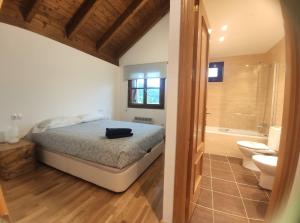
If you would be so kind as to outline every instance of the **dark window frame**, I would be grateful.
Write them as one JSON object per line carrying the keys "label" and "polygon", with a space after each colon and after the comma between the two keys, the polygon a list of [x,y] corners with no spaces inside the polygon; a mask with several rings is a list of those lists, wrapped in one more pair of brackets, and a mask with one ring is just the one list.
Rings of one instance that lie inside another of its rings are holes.
{"label": "dark window frame", "polygon": [[224,66],[224,62],[212,62],[210,63],[209,64],[209,68],[218,68],[218,76],[216,77],[208,77],[208,82],[223,82]]}
{"label": "dark window frame", "polygon": [[[132,82],[133,80],[128,80],[128,108],[133,108],[152,109],[164,109],[165,95],[165,78],[160,78],[160,87],[151,87],[147,88],[147,78],[138,78],[134,80],[141,79],[144,79],[144,86],[143,88],[139,87],[132,87]],[[160,91],[160,104],[147,104],[147,89],[159,89]],[[132,103],[131,93],[132,89],[144,89],[144,91],[143,104],[140,104]]]}

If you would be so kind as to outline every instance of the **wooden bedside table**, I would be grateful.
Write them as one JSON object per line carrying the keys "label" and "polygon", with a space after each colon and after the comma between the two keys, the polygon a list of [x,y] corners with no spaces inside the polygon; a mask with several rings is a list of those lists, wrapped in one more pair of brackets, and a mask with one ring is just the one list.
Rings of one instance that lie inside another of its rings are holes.
{"label": "wooden bedside table", "polygon": [[28,141],[21,138],[20,142],[13,144],[4,143],[0,144],[0,177],[5,180],[11,179],[18,176],[29,172],[35,169],[36,165],[35,151],[34,147],[35,147],[34,143]]}

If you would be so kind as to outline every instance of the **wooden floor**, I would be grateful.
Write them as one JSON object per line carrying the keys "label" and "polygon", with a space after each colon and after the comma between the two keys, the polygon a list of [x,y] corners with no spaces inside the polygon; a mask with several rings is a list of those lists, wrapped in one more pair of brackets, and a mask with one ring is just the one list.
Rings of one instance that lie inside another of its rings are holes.
{"label": "wooden floor", "polygon": [[127,191],[119,194],[113,193],[87,182],[44,165],[40,165],[37,170],[30,174],[8,181],[1,181],[10,214],[13,222],[44,223],[52,222],[59,223],[65,222],[80,223],[96,222],[99,223],[136,222],[140,223],[145,222],[154,223],[159,222],[162,216],[163,175],[163,158],[159,157],[153,164]]}

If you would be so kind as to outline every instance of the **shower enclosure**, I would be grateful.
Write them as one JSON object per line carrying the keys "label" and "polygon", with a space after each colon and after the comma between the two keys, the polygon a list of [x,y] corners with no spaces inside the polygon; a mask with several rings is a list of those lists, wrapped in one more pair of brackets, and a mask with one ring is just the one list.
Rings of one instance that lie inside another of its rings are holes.
{"label": "shower enclosure", "polygon": [[224,82],[208,83],[207,111],[206,146],[206,151],[212,153],[236,156],[240,154],[236,146],[236,141],[241,140],[246,140],[266,143],[269,127],[276,125],[281,125],[281,121],[283,105],[284,69],[281,64],[251,63],[253,64],[229,62],[225,62],[224,71]]}
{"label": "shower enclosure", "polygon": [[257,72],[257,91],[256,96],[257,100],[256,101],[257,108],[256,121],[256,125],[258,132],[267,135],[270,126],[281,125],[282,112],[283,108],[283,89],[278,89],[283,87],[282,78],[280,78],[280,70],[282,70],[282,66],[280,69],[280,64],[274,64],[271,65],[263,64],[258,65],[255,72]]}

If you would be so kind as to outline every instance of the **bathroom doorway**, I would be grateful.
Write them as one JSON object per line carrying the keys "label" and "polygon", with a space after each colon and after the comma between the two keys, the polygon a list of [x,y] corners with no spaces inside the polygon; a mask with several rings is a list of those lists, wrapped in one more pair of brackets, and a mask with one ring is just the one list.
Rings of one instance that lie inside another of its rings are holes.
{"label": "bathroom doorway", "polygon": [[[285,74],[285,45],[283,21],[279,2],[274,1],[272,7],[268,8],[271,2],[263,1],[241,2],[231,1],[231,7],[227,4],[221,13],[214,0],[204,1],[211,26],[209,63],[207,95],[207,112],[205,142],[205,152],[206,158],[203,163],[202,189],[197,203],[198,207],[194,215],[201,215],[205,214],[216,219],[220,218],[230,219],[234,217],[238,222],[249,221],[264,221],[267,215],[267,211],[271,196],[276,169],[281,132],[284,96]],[[272,38],[266,34],[268,25],[274,24],[274,34]],[[263,25],[255,22],[263,18],[265,14],[270,15]],[[239,20],[233,19],[233,15],[239,18]],[[253,40],[249,43],[248,35]],[[257,10],[258,6],[265,10]],[[256,30],[251,27],[255,23]],[[244,3],[248,7],[241,7]],[[257,29],[262,30],[259,35]]]}
{"label": "bathroom doorway", "polygon": [[[299,145],[299,138],[294,130],[299,131],[299,124],[297,128],[293,122],[300,121],[296,118],[300,116],[297,111],[296,101],[299,102],[300,95],[296,92],[296,87],[300,80],[296,78],[299,71],[299,65],[297,65],[295,59],[291,60],[291,58],[297,58],[297,48],[300,44],[296,41],[299,33],[296,32],[296,22],[290,17],[286,16],[287,39],[283,41],[287,43],[286,57],[287,59],[287,67],[289,67],[286,71],[286,82],[284,91],[286,95],[284,99],[283,120],[282,124],[283,128],[281,140],[280,148],[285,148],[285,156],[282,150],[279,150],[279,156],[280,158],[278,164],[277,176],[274,184],[275,188],[270,199],[269,215],[271,216],[278,208],[284,200],[283,199],[290,191],[297,164],[299,153],[296,148],[296,144]],[[212,174],[212,167],[216,161],[222,161],[223,157],[216,155],[211,160],[210,153],[208,158],[210,167],[209,173]],[[213,216],[212,218],[223,218],[224,212],[218,215],[213,206],[212,208],[206,208],[208,211],[208,217]],[[289,12],[293,12],[292,1],[282,1],[283,9],[289,5]],[[271,110],[270,125],[273,123],[278,113]],[[272,94],[271,101],[272,104],[271,108],[274,109],[277,98]],[[265,115],[267,108],[262,109],[262,115],[260,120],[264,121],[266,120]],[[231,162],[227,156],[228,165],[233,173],[232,165],[235,161],[233,158]],[[212,181],[204,183],[202,178],[203,187],[212,187]],[[288,163],[288,159],[290,159],[292,168],[286,168]],[[276,82],[273,82],[272,88],[276,88]],[[247,221],[251,220],[253,218],[245,216]],[[214,204],[214,196],[209,202]],[[242,217],[237,215],[231,214],[231,217]],[[265,126],[259,126],[263,132],[264,130]],[[220,42],[224,41],[224,38],[220,38]],[[264,214],[266,214],[267,206],[264,210]],[[297,155],[294,158],[291,154]],[[238,181],[232,183],[238,184]],[[261,99],[266,100],[263,96]],[[284,15],[288,15],[286,11]],[[292,94],[293,98],[289,98]],[[211,174],[209,178],[213,178]],[[288,136],[288,131],[291,136]],[[283,178],[287,181],[282,181]],[[248,210],[253,210],[253,207]],[[290,176],[286,173],[292,174]],[[280,185],[280,179],[282,183]],[[245,209],[245,203],[243,205]],[[294,84],[292,81],[293,78]]]}

